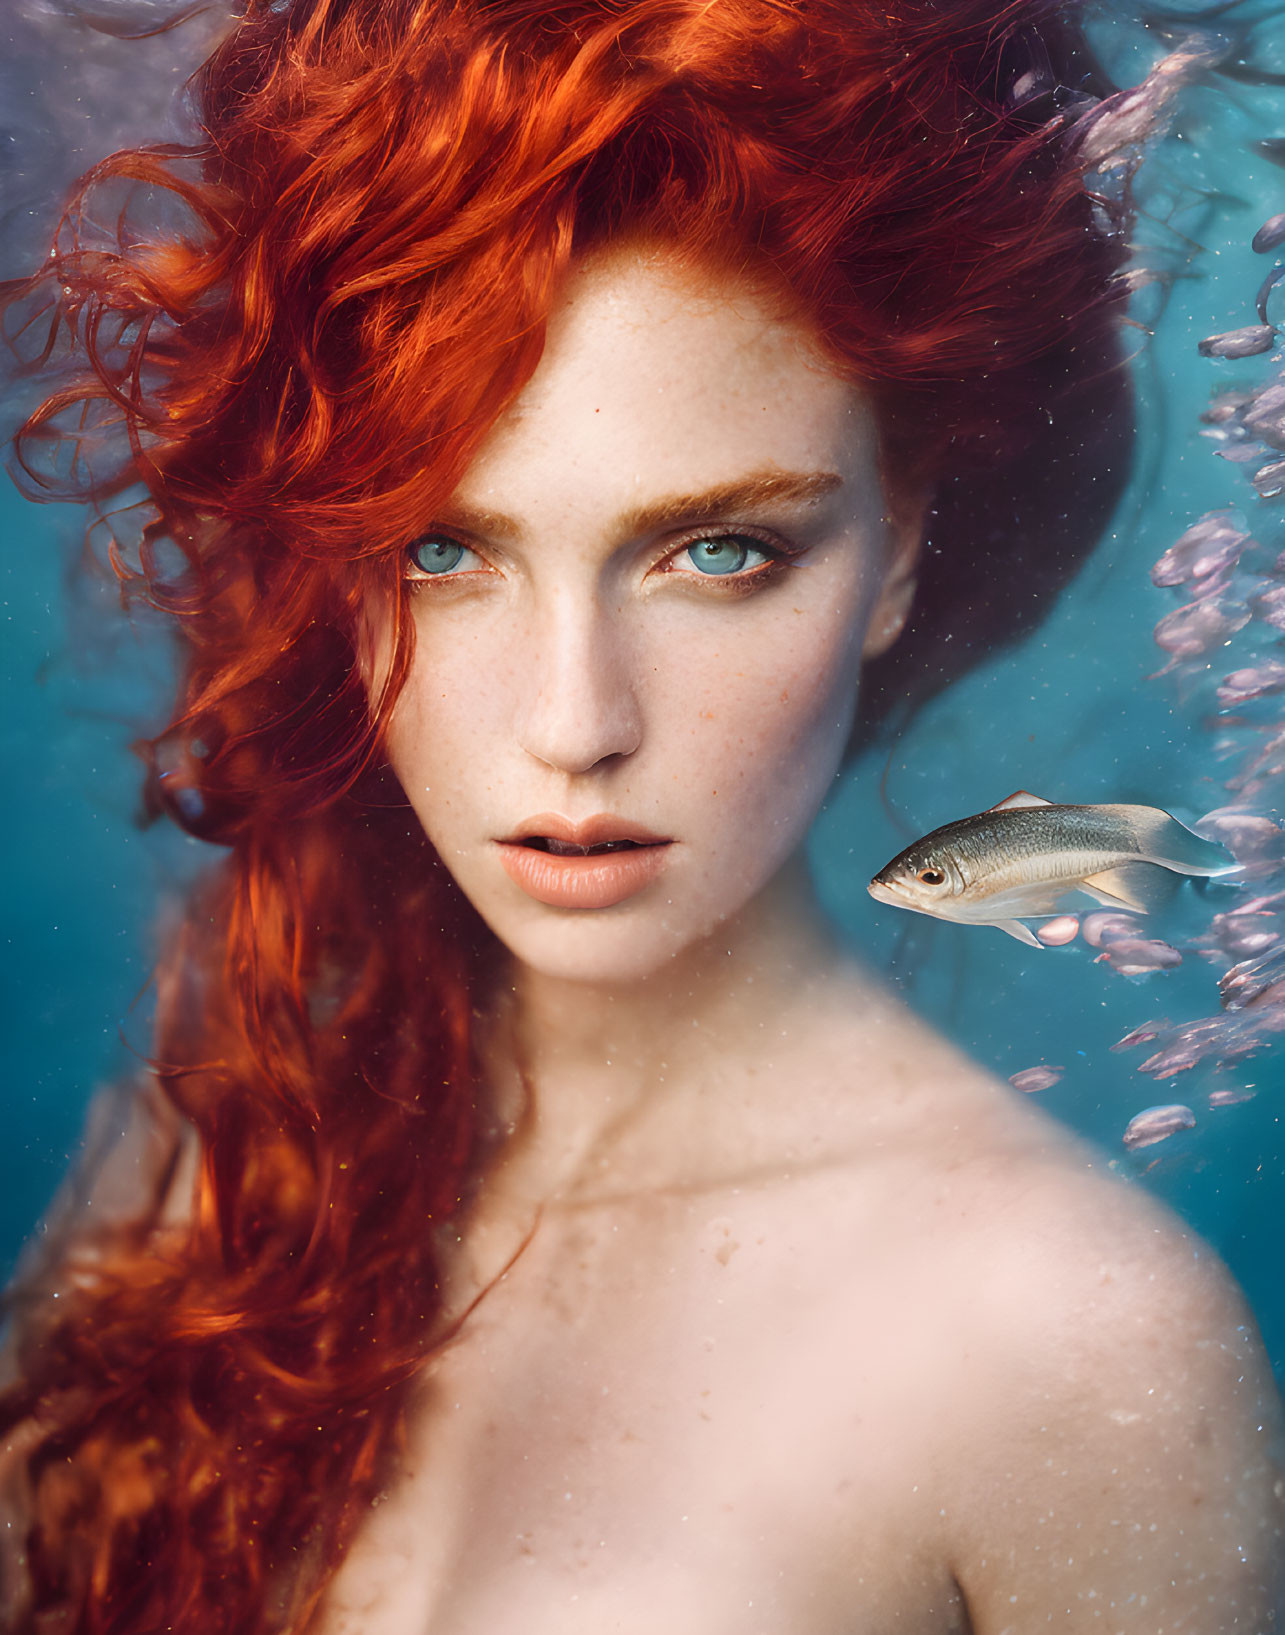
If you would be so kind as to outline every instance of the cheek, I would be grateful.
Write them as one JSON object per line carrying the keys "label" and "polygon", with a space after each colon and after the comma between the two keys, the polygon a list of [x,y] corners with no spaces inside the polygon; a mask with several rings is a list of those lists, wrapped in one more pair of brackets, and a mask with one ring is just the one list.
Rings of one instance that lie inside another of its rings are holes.
{"label": "cheek", "polygon": [[687,750],[673,776],[690,775],[699,788],[726,808],[743,807],[760,823],[782,824],[795,831],[807,825],[841,763],[853,719],[861,665],[863,620],[845,606],[821,620],[810,609],[763,621],[738,640],[719,643],[682,668],[682,686],[666,685],[667,706],[655,713],[672,721],[685,720]]}
{"label": "cheek", "polygon": [[431,840],[439,844],[447,837],[453,817],[461,812],[466,798],[475,795],[474,781],[494,768],[494,733],[487,728],[487,717],[499,679],[494,665],[475,664],[458,652],[446,663],[438,645],[425,640],[421,632],[407,678],[391,714],[386,741],[388,761]]}

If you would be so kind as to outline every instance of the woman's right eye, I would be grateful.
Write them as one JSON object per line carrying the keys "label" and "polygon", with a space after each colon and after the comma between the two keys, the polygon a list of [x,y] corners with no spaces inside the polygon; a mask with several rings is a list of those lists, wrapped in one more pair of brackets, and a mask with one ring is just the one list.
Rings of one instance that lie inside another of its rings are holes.
{"label": "woman's right eye", "polygon": [[472,571],[485,566],[480,557],[470,548],[447,536],[428,534],[413,541],[406,547],[406,576],[412,580],[453,575],[459,570]]}

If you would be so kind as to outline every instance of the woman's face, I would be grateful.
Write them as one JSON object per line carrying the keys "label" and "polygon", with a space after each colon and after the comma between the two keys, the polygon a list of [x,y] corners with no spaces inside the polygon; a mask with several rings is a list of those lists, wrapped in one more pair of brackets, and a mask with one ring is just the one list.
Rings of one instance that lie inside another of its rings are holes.
{"label": "woman's face", "polygon": [[605,984],[641,979],[743,913],[798,848],[839,765],[851,724],[861,660],[894,637],[908,600],[909,550],[885,519],[871,410],[861,394],[824,365],[807,330],[734,281],[684,269],[663,250],[629,248],[597,258],[573,274],[535,375],[486,440],[448,507],[404,554],[416,632],[415,661],[390,723],[389,758],[431,841],[485,921],[519,959],[552,976]]}

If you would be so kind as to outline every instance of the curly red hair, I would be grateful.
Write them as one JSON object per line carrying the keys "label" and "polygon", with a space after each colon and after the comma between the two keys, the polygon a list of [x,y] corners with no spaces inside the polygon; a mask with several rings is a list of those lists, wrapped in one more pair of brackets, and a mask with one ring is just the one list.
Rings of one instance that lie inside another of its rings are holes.
{"label": "curly red hair", "polygon": [[[373,1497],[398,1437],[408,1381],[434,1346],[439,1314],[432,1226],[450,1215],[468,1178],[478,1100],[469,1018],[489,940],[434,855],[381,761],[381,732],[410,657],[398,555],[452,492],[489,428],[535,369],[557,286],[573,259],[626,234],[661,238],[696,260],[768,278],[808,315],[829,354],[879,402],[889,480],[940,481],[939,523],[954,510],[987,538],[952,556],[935,532],[942,605],[969,606],[963,578],[998,529],[976,498],[1036,404],[1064,430],[1050,461],[1074,461],[1087,423],[1104,423],[1073,547],[1025,559],[1045,587],[1066,572],[1119,485],[1099,447],[1121,441],[1110,278],[1121,253],[1084,190],[1057,106],[1057,62],[1072,61],[1073,32],[1042,0],[401,0],[255,0],[196,80],[200,143],[115,154],[83,180],[46,269],[6,296],[30,364],[74,370],[19,433],[21,470],[39,494],[94,498],[125,588],[174,615],[184,666],[172,724],[146,747],[151,805],[228,853],[196,895],[162,972],[155,1092],[196,1140],[195,1192],[176,1209],[172,1167],[130,1217],[88,1234],[19,1297],[18,1380],[0,1399],[1,1424],[20,1428],[15,1476],[28,1529],[14,1635],[303,1631]],[[400,633],[387,688],[371,706],[356,657],[361,611],[377,597]],[[974,647],[995,634],[975,605]],[[937,631],[930,588],[921,641]]]}

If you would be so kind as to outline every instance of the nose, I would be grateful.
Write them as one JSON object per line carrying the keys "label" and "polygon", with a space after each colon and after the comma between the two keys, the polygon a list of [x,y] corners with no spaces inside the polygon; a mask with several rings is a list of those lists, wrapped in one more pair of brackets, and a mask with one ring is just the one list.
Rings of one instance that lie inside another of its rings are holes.
{"label": "nose", "polygon": [[523,750],[546,765],[567,774],[584,773],[636,752],[642,740],[642,718],[628,642],[611,610],[596,599],[574,600],[569,596],[533,616],[529,640],[529,660],[524,666],[531,686],[517,723],[517,739]]}

